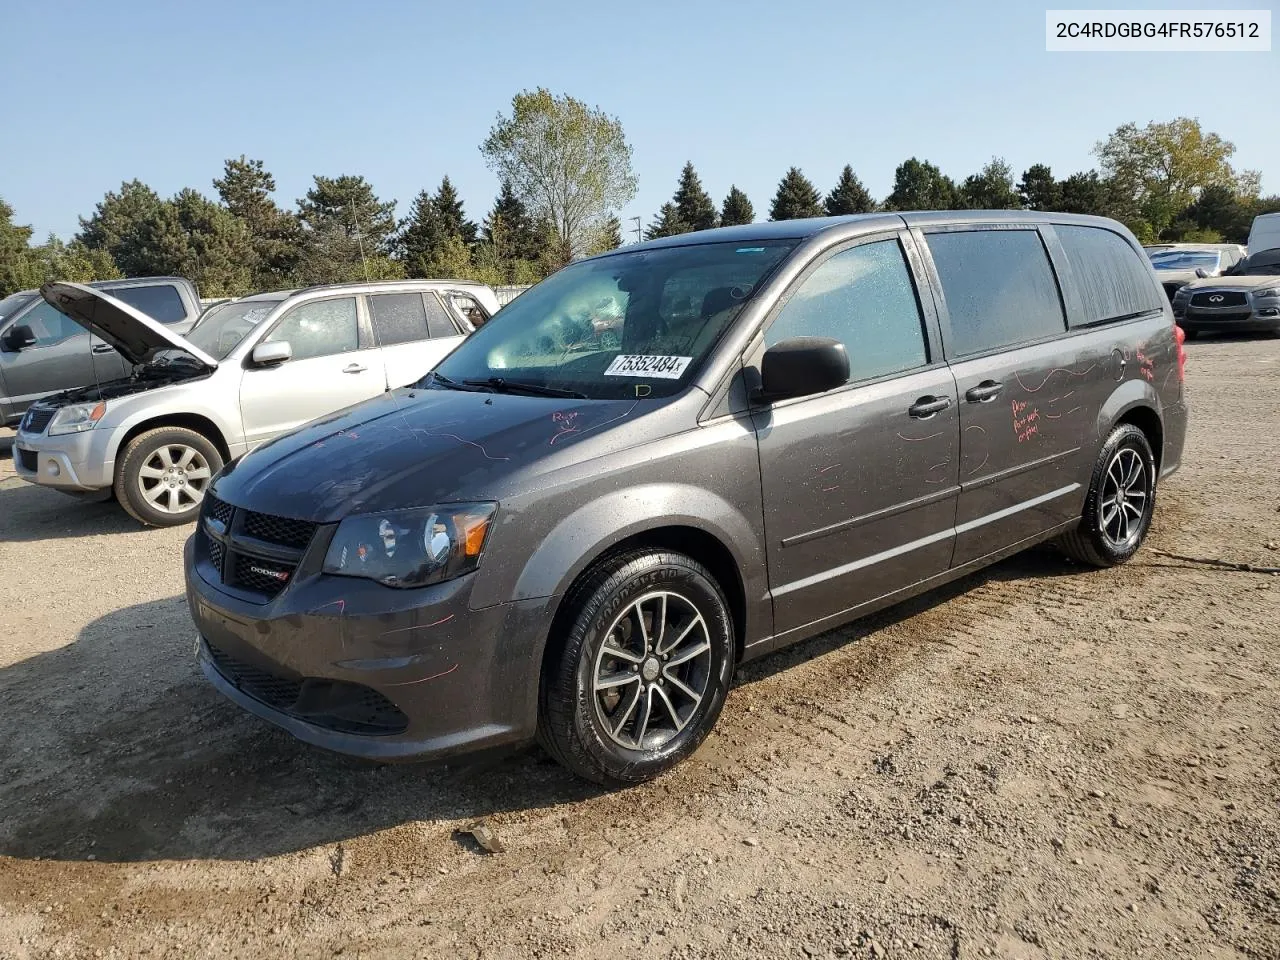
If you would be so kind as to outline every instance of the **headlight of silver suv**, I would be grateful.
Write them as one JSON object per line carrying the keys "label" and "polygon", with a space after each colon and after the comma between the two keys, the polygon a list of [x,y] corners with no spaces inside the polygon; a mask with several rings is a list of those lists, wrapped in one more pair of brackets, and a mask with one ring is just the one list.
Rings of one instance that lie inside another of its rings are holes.
{"label": "headlight of silver suv", "polygon": [[323,568],[325,573],[368,578],[390,587],[405,588],[419,587],[452,579],[472,571],[478,567],[496,504],[490,502],[457,504],[348,517],[341,521],[327,552]]}
{"label": "headlight of silver suv", "polygon": [[106,413],[106,402],[99,402],[95,404],[91,403],[69,405],[59,409],[50,422],[47,433],[51,436],[79,433],[93,429]]}
{"label": "headlight of silver suv", "polygon": [[1253,290],[1252,295],[1255,299],[1272,298],[1280,297],[1280,287],[1270,287],[1265,289]]}

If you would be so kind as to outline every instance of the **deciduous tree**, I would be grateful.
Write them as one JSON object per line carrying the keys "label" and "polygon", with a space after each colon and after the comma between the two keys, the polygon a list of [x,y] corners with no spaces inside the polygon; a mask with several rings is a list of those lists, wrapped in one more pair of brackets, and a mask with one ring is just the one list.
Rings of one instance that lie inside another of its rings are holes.
{"label": "deciduous tree", "polygon": [[954,209],[958,202],[957,191],[954,182],[931,163],[912,157],[897,167],[895,171],[894,187],[884,205],[888,210],[913,210]]}
{"label": "deciduous tree", "polygon": [[1020,197],[1014,185],[1012,171],[1008,163],[1001,158],[996,157],[986,164],[979,173],[967,176],[960,188],[960,204],[969,209],[1020,209],[1022,205]]}

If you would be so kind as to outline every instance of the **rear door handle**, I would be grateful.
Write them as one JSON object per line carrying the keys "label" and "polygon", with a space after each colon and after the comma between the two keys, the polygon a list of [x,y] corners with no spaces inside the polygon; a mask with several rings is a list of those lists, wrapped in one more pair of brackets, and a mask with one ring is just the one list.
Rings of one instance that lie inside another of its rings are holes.
{"label": "rear door handle", "polygon": [[973,403],[985,403],[993,401],[1002,391],[1003,383],[992,380],[986,380],[969,389],[965,394],[966,401]]}
{"label": "rear door handle", "polygon": [[106,343],[102,344],[96,344],[92,346],[92,352],[96,354],[106,354],[114,351],[114,347]]}
{"label": "rear door handle", "polygon": [[361,373],[367,370],[367,367],[358,363],[353,362],[347,365],[342,372],[349,374]]}
{"label": "rear door handle", "polygon": [[925,396],[920,398],[908,410],[909,415],[916,419],[927,419],[948,408],[952,400],[948,397]]}

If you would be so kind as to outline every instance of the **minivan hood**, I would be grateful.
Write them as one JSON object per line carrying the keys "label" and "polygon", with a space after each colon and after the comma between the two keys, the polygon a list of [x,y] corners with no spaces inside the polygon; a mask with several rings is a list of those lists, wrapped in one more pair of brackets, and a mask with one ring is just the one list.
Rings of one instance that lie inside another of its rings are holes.
{"label": "minivan hood", "polygon": [[162,324],[136,309],[102,291],[72,282],[52,282],[44,285],[39,292],[44,300],[113,347],[134,365],[147,363],[163,350],[178,349],[188,354],[212,370],[218,366],[218,361],[188,341],[167,329]]}
{"label": "minivan hood", "polygon": [[[489,498],[502,479],[542,458],[576,463],[574,454],[559,455],[585,439],[605,442],[606,432],[626,427],[628,445],[646,442],[650,432],[671,428],[667,417],[641,417],[661,404],[641,405],[635,400],[575,400],[488,393],[406,388],[360,403],[265,444],[225,468],[212,487],[215,496],[253,511],[329,523],[348,514]],[[634,429],[644,421],[649,431]]]}

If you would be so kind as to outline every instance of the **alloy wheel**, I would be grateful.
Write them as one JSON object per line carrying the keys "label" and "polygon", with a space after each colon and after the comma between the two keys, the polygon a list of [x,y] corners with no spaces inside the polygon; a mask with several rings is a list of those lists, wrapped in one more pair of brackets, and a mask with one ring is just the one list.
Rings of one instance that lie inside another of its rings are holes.
{"label": "alloy wheel", "polygon": [[1130,545],[1140,536],[1151,495],[1147,467],[1140,452],[1132,447],[1121,447],[1115,453],[1107,467],[1098,513],[1100,532],[1113,548],[1122,549]]}
{"label": "alloy wheel", "polygon": [[141,494],[152,507],[164,513],[176,514],[185,513],[201,503],[213,475],[208,462],[197,448],[183,444],[164,444],[150,454],[139,469],[137,482]]}

